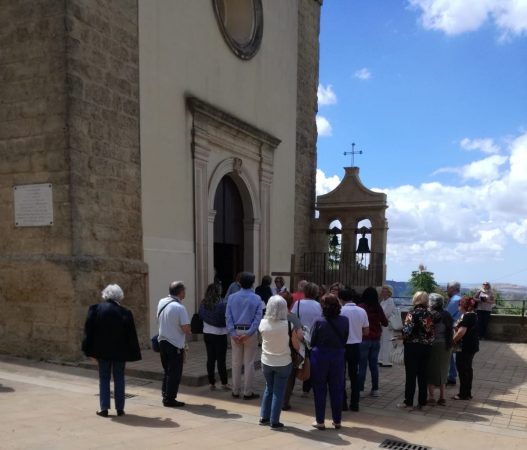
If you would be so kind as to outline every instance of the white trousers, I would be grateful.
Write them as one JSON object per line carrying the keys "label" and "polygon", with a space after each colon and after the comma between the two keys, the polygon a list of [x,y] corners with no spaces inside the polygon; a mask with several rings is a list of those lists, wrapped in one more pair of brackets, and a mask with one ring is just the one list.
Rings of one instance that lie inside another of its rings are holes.
{"label": "white trousers", "polygon": [[[255,333],[242,344],[235,342],[231,337],[232,371],[232,394],[239,395],[241,391],[241,381],[242,365],[244,368],[244,380],[243,395],[250,395],[254,393],[253,386],[255,375],[254,364],[258,346],[258,342],[257,333]],[[237,335],[244,335],[246,332],[242,330],[237,330]]]}
{"label": "white trousers", "polygon": [[383,364],[392,364],[391,360],[390,358],[393,346],[391,339],[393,338],[393,330],[389,327],[382,327],[382,333],[380,343],[380,349],[378,361]]}

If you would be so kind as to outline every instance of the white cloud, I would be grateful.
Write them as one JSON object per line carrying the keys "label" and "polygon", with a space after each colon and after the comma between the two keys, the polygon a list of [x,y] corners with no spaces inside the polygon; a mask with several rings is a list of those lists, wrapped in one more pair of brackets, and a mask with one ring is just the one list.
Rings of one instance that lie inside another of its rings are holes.
{"label": "white cloud", "polygon": [[448,35],[456,35],[476,30],[489,20],[493,21],[500,31],[502,39],[514,35],[519,35],[527,33],[527,2],[523,0],[408,0],[411,7],[420,10],[422,14],[420,20],[424,28],[442,31]]}
{"label": "white cloud", "polygon": [[493,154],[500,153],[500,147],[495,144],[493,140],[489,138],[481,139],[473,139],[465,138],[460,141],[460,146],[464,149],[469,151],[478,150],[484,153],[489,154]]}
{"label": "white cloud", "polygon": [[319,105],[331,105],[337,103],[337,98],[335,93],[333,90],[332,85],[328,85],[325,87],[321,84],[319,84],[317,92],[318,102]]}
{"label": "white cloud", "polygon": [[475,161],[463,167],[461,173],[464,179],[470,179],[479,180],[483,182],[486,182],[498,179],[501,175],[500,171],[500,167],[508,161],[508,157],[496,155],[491,156],[481,160]]}
{"label": "white cloud", "polygon": [[368,68],[365,68],[365,67],[356,71],[354,74],[355,77],[361,80],[369,80],[371,77],[371,73]]}
{"label": "white cloud", "polygon": [[387,193],[389,206],[387,216],[389,222],[388,253],[390,261],[405,262],[417,262],[426,260],[429,265],[435,262],[469,262],[485,260],[496,261],[502,259],[506,244],[527,245],[527,150],[527,132],[513,140],[507,150],[508,156],[493,155],[460,168],[446,168],[441,171],[456,171],[466,179],[475,178],[482,181],[474,185],[452,186],[436,182],[423,184],[419,186],[406,185],[390,189],[377,190]]}
{"label": "white cloud", "polygon": [[456,174],[466,180],[475,180],[484,183],[495,180],[501,177],[502,175],[500,168],[508,162],[508,156],[493,155],[486,158],[472,162],[462,167],[445,167],[437,170],[431,175],[435,175],[443,173],[451,173]]}
{"label": "white cloud", "polygon": [[327,193],[331,191],[337,187],[341,180],[336,174],[330,177],[326,177],[325,173],[321,169],[317,169],[316,174],[316,195],[322,195]]}
{"label": "white cloud", "polygon": [[316,122],[318,134],[320,136],[331,136],[332,134],[332,128],[330,123],[327,118],[324,117],[320,115],[316,115]]}

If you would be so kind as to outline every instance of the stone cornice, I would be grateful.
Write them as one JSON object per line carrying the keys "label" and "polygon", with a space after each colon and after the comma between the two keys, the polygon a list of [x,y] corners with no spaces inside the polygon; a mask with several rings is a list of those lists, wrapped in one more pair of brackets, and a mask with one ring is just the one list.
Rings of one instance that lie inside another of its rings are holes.
{"label": "stone cornice", "polygon": [[190,111],[194,114],[201,114],[237,130],[261,142],[265,142],[274,150],[281,142],[281,140],[270,134],[248,123],[193,96],[187,96],[186,101]]}

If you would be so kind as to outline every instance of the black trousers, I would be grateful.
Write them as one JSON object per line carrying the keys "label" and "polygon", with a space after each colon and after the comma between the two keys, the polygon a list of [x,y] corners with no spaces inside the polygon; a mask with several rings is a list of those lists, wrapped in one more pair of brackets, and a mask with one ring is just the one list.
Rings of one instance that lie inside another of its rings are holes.
{"label": "black trousers", "polygon": [[486,334],[489,321],[490,321],[491,311],[489,311],[477,310],[478,326],[479,337],[482,338],[486,338]]}
{"label": "black trousers", "polygon": [[161,362],[164,370],[164,374],[162,386],[162,394],[163,402],[173,401],[177,397],[179,385],[181,381],[183,366],[183,354],[184,350],[176,347],[169,343],[168,341],[162,340],[160,343],[160,350]]}
{"label": "black trousers", "polygon": [[[354,408],[359,406],[359,385],[358,370],[360,358],[360,342],[355,344],[346,344],[345,351],[345,356],[347,369],[351,388],[350,407]],[[344,392],[344,403],[347,404],[347,394],[345,389]]]}
{"label": "black trousers", "polygon": [[427,365],[431,349],[430,345],[415,343],[404,343],[404,358],[406,379],[405,382],[405,405],[413,406],[416,387],[416,378],[418,387],[418,405],[422,406],[426,405],[427,399],[427,379],[426,375]]}
{"label": "black trousers", "polygon": [[206,346],[207,356],[207,362],[206,364],[209,384],[214,385],[215,383],[215,370],[216,362],[221,382],[223,385],[227,385],[228,378],[226,364],[227,342],[227,334],[220,335],[204,333],[204,341]]}
{"label": "black trousers", "polygon": [[471,390],[472,390],[473,372],[472,364],[475,353],[471,353],[463,351],[457,353],[456,358],[456,364],[458,372],[460,382],[459,397],[465,399],[469,399],[472,397]]}

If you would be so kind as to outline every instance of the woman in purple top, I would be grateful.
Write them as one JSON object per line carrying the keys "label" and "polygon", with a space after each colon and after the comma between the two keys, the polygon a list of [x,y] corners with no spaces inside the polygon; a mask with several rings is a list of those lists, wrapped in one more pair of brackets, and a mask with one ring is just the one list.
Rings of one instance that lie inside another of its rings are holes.
{"label": "woman in purple top", "polygon": [[314,322],[311,335],[311,353],[310,357],[311,369],[311,380],[314,393],[316,420],[312,425],[319,430],[325,429],[325,419],[326,399],[328,388],[330,397],[333,425],[337,429],[341,427],[342,401],[345,379],[344,362],[345,346],[349,332],[349,320],[340,314],[341,307],[337,297],[329,293],[321,299],[322,312],[323,316]]}

